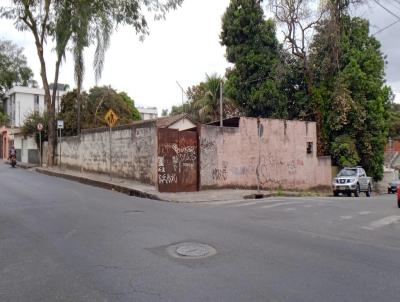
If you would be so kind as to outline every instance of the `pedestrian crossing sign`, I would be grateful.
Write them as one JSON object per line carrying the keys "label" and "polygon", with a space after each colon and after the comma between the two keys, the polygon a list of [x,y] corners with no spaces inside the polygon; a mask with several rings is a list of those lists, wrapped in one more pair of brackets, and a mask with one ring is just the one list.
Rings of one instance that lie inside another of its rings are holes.
{"label": "pedestrian crossing sign", "polygon": [[107,123],[110,128],[111,128],[115,125],[118,120],[118,117],[115,112],[111,109],[109,109],[104,118],[106,123]]}

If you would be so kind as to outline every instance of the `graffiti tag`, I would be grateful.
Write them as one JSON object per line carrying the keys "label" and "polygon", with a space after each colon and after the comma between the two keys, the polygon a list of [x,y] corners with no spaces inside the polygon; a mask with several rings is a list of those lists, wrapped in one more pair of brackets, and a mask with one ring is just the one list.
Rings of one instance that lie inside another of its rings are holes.
{"label": "graffiti tag", "polygon": [[174,184],[178,183],[177,175],[175,173],[169,174],[171,173],[166,173],[164,174],[159,174],[159,184]]}

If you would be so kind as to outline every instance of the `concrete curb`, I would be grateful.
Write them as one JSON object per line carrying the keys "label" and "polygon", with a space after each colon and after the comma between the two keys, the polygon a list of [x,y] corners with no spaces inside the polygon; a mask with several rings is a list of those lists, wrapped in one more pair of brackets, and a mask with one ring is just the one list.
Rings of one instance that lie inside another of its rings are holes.
{"label": "concrete curb", "polygon": [[[161,201],[176,203],[197,203],[229,200],[225,198],[206,198],[203,200],[190,201],[190,202],[177,199],[171,196],[164,196],[151,193],[139,189],[117,184],[108,182],[103,180],[98,180],[88,177],[80,175],[75,175],[38,167],[35,169],[38,173],[61,178],[81,183],[122,193],[131,196]],[[277,197],[302,197],[308,195],[303,192],[293,192],[289,191],[277,192],[271,191],[273,192],[263,192],[259,194],[255,193],[233,197],[231,198],[238,198],[244,201],[249,200],[254,200],[262,198]],[[311,194],[311,196],[320,195],[318,194]]]}
{"label": "concrete curb", "polygon": [[29,164],[25,165],[27,164],[21,164],[17,163],[17,167],[24,169],[30,169],[38,167],[37,165],[33,165]]}
{"label": "concrete curb", "polygon": [[[16,167],[18,167],[24,169],[29,169],[37,167],[38,166],[33,164],[29,164],[19,163],[17,161]],[[3,160],[3,163],[9,165],[10,165],[10,161],[8,160]]]}
{"label": "concrete curb", "polygon": [[54,171],[50,171],[46,169],[40,168],[36,168],[36,171],[39,173],[51,176],[62,178],[73,181],[77,181],[77,182],[97,187],[119,192],[131,196],[145,198],[162,201],[169,201],[167,200],[162,200],[159,196],[145,192],[135,189],[119,185],[97,180],[95,180],[81,176],[72,175]]}

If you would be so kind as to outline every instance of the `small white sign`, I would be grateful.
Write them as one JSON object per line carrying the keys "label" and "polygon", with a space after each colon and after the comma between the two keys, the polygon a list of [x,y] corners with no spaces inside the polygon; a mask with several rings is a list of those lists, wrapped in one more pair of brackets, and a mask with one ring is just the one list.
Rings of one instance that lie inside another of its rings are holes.
{"label": "small white sign", "polygon": [[38,131],[42,131],[43,129],[43,124],[42,123],[38,123],[37,125],[37,129]]}
{"label": "small white sign", "polygon": [[57,123],[57,129],[64,129],[64,121],[62,120],[58,120]]}

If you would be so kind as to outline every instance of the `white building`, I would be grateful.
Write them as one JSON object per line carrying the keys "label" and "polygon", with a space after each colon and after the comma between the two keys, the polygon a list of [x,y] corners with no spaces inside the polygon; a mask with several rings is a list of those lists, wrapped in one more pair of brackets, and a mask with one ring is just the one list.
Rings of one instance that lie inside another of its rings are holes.
{"label": "white building", "polygon": [[[25,163],[31,163],[35,164],[39,163],[39,157],[37,145],[33,137],[24,137],[21,133],[20,129],[23,125],[27,117],[34,112],[43,113],[46,109],[44,101],[44,97],[45,93],[43,89],[18,86],[15,86],[5,93],[6,98],[3,101],[3,109],[9,118],[9,122],[7,126],[3,125],[0,130],[0,158],[7,158],[10,146],[14,146],[17,152],[17,161]],[[56,101],[56,113],[60,107],[61,97],[67,92],[63,90],[57,90]],[[59,87],[64,87],[61,83]]]}
{"label": "white building", "polygon": [[156,119],[158,116],[158,111],[156,107],[149,107],[145,108],[143,107],[139,107],[137,108],[141,116],[142,121],[143,120]]}
{"label": "white building", "polygon": [[[25,87],[19,86],[15,86],[6,92],[6,98],[3,104],[4,111],[8,116],[10,120],[10,126],[19,128],[23,125],[25,120],[28,116],[34,112],[38,112],[42,113],[45,111],[44,96],[45,94],[44,89]],[[60,107],[60,103],[61,97],[67,92],[65,91],[57,90],[56,101],[56,113]]]}

